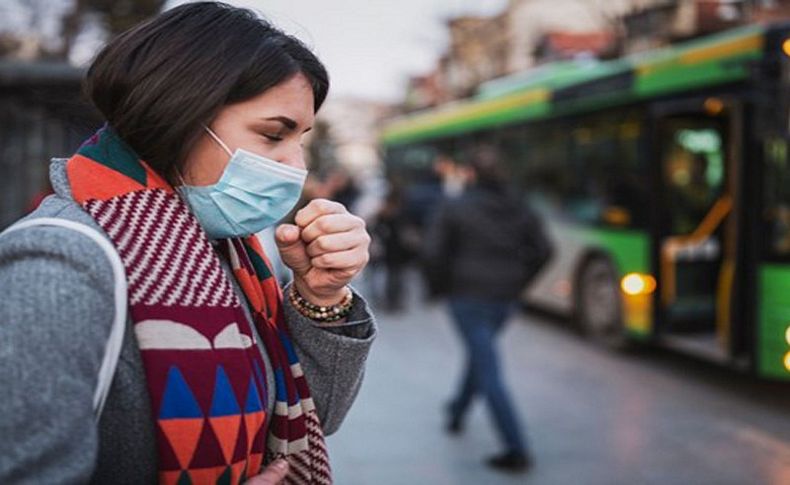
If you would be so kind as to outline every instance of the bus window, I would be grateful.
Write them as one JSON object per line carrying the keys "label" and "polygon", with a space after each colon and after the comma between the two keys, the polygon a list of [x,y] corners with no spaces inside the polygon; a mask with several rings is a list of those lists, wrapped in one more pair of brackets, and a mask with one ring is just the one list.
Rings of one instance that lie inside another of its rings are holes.
{"label": "bus window", "polygon": [[[521,169],[514,171],[534,207],[555,217],[564,215],[566,202],[573,191],[573,171],[571,167],[565,126],[556,123],[527,126],[523,133],[523,141],[512,141],[507,144],[509,153],[520,154],[513,158],[523,165]],[[518,134],[512,137],[518,139]]]}
{"label": "bus window", "polygon": [[666,198],[669,209],[668,229],[672,235],[683,235],[692,233],[725,190],[725,148],[723,130],[718,120],[702,118],[678,118],[667,120],[662,145],[664,154],[663,177],[667,191]]}
{"label": "bus window", "polygon": [[574,186],[568,209],[576,221],[614,227],[646,227],[648,218],[644,169],[645,164],[641,156],[642,124],[638,112],[596,115],[580,120],[571,131]]}

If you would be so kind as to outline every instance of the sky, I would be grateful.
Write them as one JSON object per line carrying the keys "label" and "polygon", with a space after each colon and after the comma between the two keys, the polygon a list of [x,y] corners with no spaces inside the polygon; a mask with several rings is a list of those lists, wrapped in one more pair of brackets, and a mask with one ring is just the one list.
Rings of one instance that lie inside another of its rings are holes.
{"label": "sky", "polygon": [[[284,31],[295,35],[312,48],[327,67],[331,78],[331,97],[354,97],[391,102],[402,101],[408,75],[422,74],[430,70],[447,45],[447,31],[443,21],[449,17],[464,14],[494,14],[503,9],[508,0],[225,0],[235,5],[249,7],[261,13]],[[169,2],[168,7],[187,2],[180,0]]]}
{"label": "sky", "polygon": [[[448,35],[445,20],[451,17],[466,14],[493,14],[502,11],[508,0],[224,0],[229,3],[250,8],[257,11],[285,31],[295,35],[313,49],[328,68],[332,82],[330,96],[362,98],[396,103],[404,98],[407,77],[429,72],[447,45]],[[0,0],[0,26],[18,31],[32,28],[43,31],[53,43],[59,41],[59,18],[70,9],[75,0]],[[103,32],[97,27],[83,32],[72,50],[71,61],[78,65],[88,64],[104,40]],[[24,6],[37,6],[43,13],[36,23],[29,14],[35,10]],[[191,0],[169,0],[167,9]]]}

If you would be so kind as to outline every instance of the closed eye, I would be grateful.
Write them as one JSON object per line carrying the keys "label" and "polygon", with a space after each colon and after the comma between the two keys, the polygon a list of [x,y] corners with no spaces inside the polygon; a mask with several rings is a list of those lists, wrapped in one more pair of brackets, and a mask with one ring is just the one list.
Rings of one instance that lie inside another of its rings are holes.
{"label": "closed eye", "polygon": [[284,138],[273,135],[266,134],[262,135],[269,140],[271,141],[278,142],[284,140],[282,139]]}

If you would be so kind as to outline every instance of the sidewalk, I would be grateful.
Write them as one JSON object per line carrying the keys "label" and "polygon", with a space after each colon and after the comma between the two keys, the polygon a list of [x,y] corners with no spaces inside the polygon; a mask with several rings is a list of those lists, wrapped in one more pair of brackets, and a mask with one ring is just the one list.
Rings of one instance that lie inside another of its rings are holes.
{"label": "sidewalk", "polygon": [[361,394],[340,431],[328,440],[338,485],[577,484],[583,485],[644,484],[790,484],[790,407],[773,399],[788,388],[758,385],[746,378],[659,352],[628,356],[599,349],[557,325],[533,317],[515,316],[501,339],[506,377],[534,448],[536,467],[527,474],[512,476],[490,471],[481,462],[500,449],[482,401],[475,404],[463,436],[453,437],[444,434],[442,408],[455,386],[461,367],[460,345],[441,305],[422,306],[414,302],[408,314],[379,314],[380,335],[373,349]]}

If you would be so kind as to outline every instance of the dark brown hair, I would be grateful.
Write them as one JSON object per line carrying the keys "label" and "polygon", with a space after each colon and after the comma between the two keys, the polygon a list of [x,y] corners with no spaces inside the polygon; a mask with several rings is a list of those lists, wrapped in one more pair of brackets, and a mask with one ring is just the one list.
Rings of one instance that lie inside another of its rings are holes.
{"label": "dark brown hair", "polygon": [[179,169],[191,147],[199,137],[203,124],[208,124],[223,106],[251,98],[299,73],[303,73],[312,85],[316,112],[325,100],[329,85],[328,74],[320,61],[301,41],[284,33],[251,11],[217,2],[199,2],[186,4],[167,11],[123,33],[102,49],[88,70],[85,87],[88,96],[118,135],[162,176],[174,184]]}
{"label": "dark brown hair", "polygon": [[509,177],[507,167],[501,159],[501,155],[499,151],[496,147],[489,145],[481,145],[474,149],[469,164],[476,176],[476,184],[482,188],[498,191],[505,191]]}

